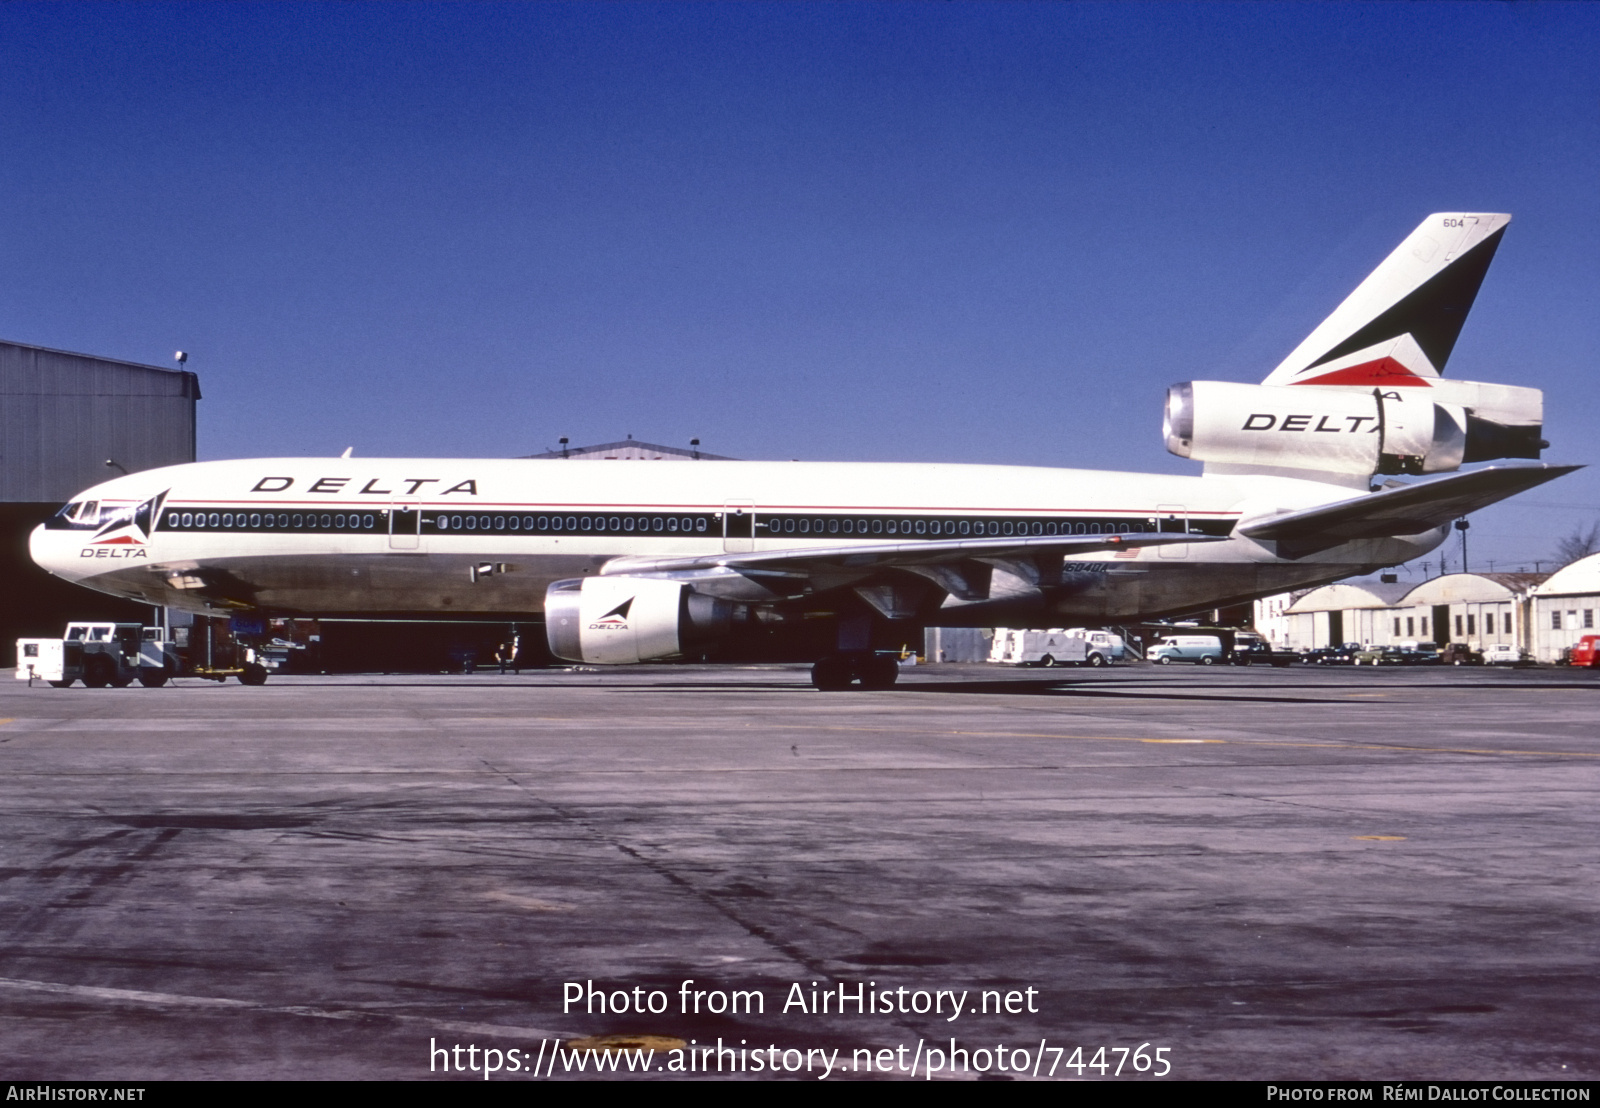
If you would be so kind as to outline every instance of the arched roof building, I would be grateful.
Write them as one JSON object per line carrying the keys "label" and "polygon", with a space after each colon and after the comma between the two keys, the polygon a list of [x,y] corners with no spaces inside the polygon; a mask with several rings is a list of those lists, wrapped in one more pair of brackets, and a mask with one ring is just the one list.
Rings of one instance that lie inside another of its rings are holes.
{"label": "arched roof building", "polygon": [[1479,650],[1488,645],[1507,643],[1523,650],[1532,650],[1532,594],[1548,575],[1519,573],[1457,573],[1414,583],[1343,582],[1308,591],[1274,614],[1273,597],[1257,603],[1257,628],[1282,647],[1303,650],[1355,642],[1379,647],[1422,642],[1444,645],[1457,641]]}
{"label": "arched roof building", "polygon": [[1557,662],[1582,636],[1600,633],[1596,625],[1600,609],[1600,554],[1594,554],[1572,563],[1553,574],[1533,591],[1533,609],[1531,615],[1534,654],[1541,661]]}

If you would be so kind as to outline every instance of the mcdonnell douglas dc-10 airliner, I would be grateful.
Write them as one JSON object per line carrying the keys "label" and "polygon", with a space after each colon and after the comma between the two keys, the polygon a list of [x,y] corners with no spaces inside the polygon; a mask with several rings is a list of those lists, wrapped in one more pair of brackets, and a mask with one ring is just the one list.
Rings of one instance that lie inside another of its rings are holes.
{"label": "mcdonnell douglas dc-10 airliner", "polygon": [[284,458],[196,463],[133,473],[90,488],[32,534],[32,557],[52,573],[105,593],[210,615],[544,620],[551,652],[565,660],[599,665],[766,656],[811,661],[818,688],[892,685],[897,664],[877,651],[919,640],[922,627],[1095,625],[1181,614],[1361,574],[1419,557],[1444,542],[1451,520],[1577,468],[1528,463],[1455,472],[1466,463],[1541,457],[1543,396],[1539,389],[1446,379],[1441,375],[1510,216],[1455,213],[1431,215],[1260,384],[1190,381],[1168,390],[1164,430],[1169,451],[1205,464],[1200,477],[998,466],[710,461],[659,466],[582,464],[562,460]]}

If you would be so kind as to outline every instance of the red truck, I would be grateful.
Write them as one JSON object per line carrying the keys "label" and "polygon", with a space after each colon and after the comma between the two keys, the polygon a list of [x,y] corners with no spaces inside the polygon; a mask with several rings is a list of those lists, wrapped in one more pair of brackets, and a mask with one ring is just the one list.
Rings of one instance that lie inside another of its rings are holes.
{"label": "red truck", "polygon": [[1570,659],[1571,665],[1575,666],[1600,669],[1600,635],[1585,635],[1571,648]]}

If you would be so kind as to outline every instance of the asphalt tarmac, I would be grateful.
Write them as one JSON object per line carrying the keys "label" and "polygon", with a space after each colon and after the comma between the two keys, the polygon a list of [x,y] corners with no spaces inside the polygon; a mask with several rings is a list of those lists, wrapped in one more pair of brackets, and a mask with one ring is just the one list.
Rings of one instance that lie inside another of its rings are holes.
{"label": "asphalt tarmac", "polygon": [[[1241,669],[1131,666],[1102,671],[943,665],[908,670],[895,691],[817,694],[802,667],[688,667],[436,677],[275,677],[262,689],[186,680],[162,690],[0,687],[0,1045],[10,1080],[218,1078],[486,1079],[517,1082],[587,1076],[608,1061],[641,1080],[708,1075],[747,1079],[972,1078],[1199,1079],[1593,1079],[1600,1076],[1600,675],[1579,671]],[[607,1043],[654,1054],[585,1052]]]}

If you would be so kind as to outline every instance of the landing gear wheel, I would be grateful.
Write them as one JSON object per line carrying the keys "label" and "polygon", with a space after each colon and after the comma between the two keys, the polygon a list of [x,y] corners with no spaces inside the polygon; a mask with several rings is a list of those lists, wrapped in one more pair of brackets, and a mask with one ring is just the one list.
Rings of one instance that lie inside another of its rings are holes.
{"label": "landing gear wheel", "polygon": [[54,680],[48,681],[49,685],[56,688],[68,688],[74,684],[74,679],[69,678],[62,680]]}
{"label": "landing gear wheel", "polygon": [[868,689],[889,689],[897,682],[899,670],[898,662],[891,656],[875,656],[862,661],[856,668],[862,687]]}
{"label": "landing gear wheel", "polygon": [[1088,656],[1087,663],[1091,668],[1100,668],[1105,666],[1107,662],[1104,656],[1098,653],[1092,653]]}
{"label": "landing gear wheel", "polygon": [[115,676],[115,668],[110,659],[102,655],[95,655],[87,659],[84,668],[83,681],[85,686],[91,688],[102,688],[110,684]]}
{"label": "landing gear wheel", "polygon": [[855,675],[848,659],[835,656],[819,660],[812,668],[811,678],[814,687],[821,691],[841,691],[849,688]]}
{"label": "landing gear wheel", "polygon": [[144,687],[154,688],[163,686],[169,680],[169,673],[165,668],[149,667],[141,667],[139,674],[139,681]]}
{"label": "landing gear wheel", "polygon": [[118,688],[125,688],[129,686],[134,679],[132,676],[114,678],[110,683],[111,687]]}
{"label": "landing gear wheel", "polygon": [[251,663],[244,666],[239,678],[240,683],[249,686],[260,686],[266,683],[268,675],[266,668],[256,663]]}

